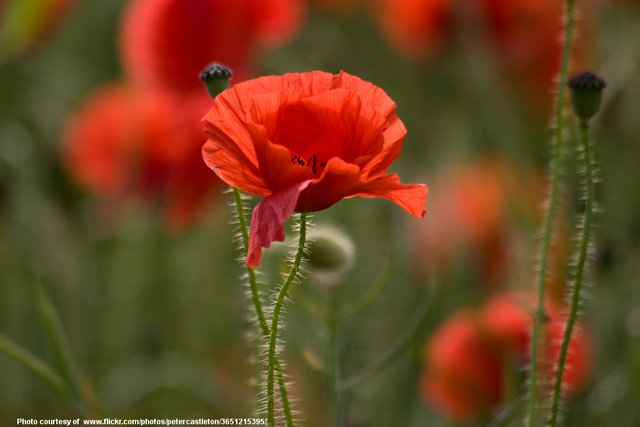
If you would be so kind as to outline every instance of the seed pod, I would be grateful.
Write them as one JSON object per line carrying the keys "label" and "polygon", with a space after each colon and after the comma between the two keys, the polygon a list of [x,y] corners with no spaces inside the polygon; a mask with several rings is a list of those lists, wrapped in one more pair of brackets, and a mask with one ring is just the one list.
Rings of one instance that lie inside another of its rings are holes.
{"label": "seed pod", "polygon": [[571,91],[571,101],[574,112],[585,123],[594,116],[600,108],[602,96],[602,91],[606,86],[605,82],[598,76],[588,71],[583,71],[570,79],[568,85]]}

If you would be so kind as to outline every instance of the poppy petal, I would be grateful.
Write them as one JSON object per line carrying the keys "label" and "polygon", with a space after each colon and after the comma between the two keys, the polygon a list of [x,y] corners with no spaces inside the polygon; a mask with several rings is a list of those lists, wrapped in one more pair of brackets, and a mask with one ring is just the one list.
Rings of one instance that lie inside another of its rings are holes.
{"label": "poppy petal", "polygon": [[347,163],[336,157],[331,159],[327,164],[320,178],[316,180],[300,194],[296,208],[297,211],[306,212],[316,211],[325,209],[336,203],[343,198],[345,194],[350,194],[357,185],[360,177],[360,168],[356,165]]}
{"label": "poppy petal", "polygon": [[[340,87],[356,93],[364,106],[368,109],[372,109],[387,118],[387,127],[383,133],[384,143],[383,141],[382,149],[378,151],[373,159],[368,158],[366,166],[364,166],[362,171],[365,176],[369,178],[373,178],[384,174],[390,165],[400,154],[402,146],[402,142],[406,135],[407,131],[403,123],[396,115],[396,103],[388,96],[386,92],[373,84],[344,72],[342,72],[336,76],[336,85]],[[364,163],[356,162],[361,165]]]}
{"label": "poppy petal", "polygon": [[378,197],[387,199],[395,203],[404,209],[413,216],[420,218],[424,216],[426,212],[424,208],[428,193],[428,187],[423,184],[402,184],[398,176],[392,173],[365,183],[360,186],[357,193],[348,197],[358,197],[373,198]]}
{"label": "poppy petal", "polygon": [[246,153],[226,134],[205,121],[205,129],[209,137],[207,141],[202,148],[202,155],[204,160],[208,167],[214,171],[219,178],[231,186],[235,187],[247,192],[258,195],[267,195],[271,193],[267,184],[263,178],[261,173],[253,162],[249,160]]}
{"label": "poppy petal", "polygon": [[383,134],[383,142],[382,147],[379,152],[375,154],[374,158],[370,159],[364,167],[362,172],[369,180],[385,174],[392,162],[400,155],[404,138],[407,134],[407,130],[402,122],[398,117],[394,115],[392,122]]}
{"label": "poppy petal", "polygon": [[396,103],[387,95],[385,91],[371,83],[363,80],[357,77],[341,71],[335,78],[334,88],[339,88],[346,89],[357,94],[363,104],[373,108],[386,117],[395,112],[396,107]]}
{"label": "poppy petal", "polygon": [[308,180],[313,179],[313,173],[311,169],[300,165],[293,166],[292,154],[288,148],[281,145],[275,144],[268,140],[266,135],[267,131],[264,126],[247,123],[245,126],[250,134],[253,141],[258,159],[259,168],[263,177],[273,192],[277,192],[283,189],[287,189],[296,183]]}
{"label": "poppy petal", "polygon": [[257,160],[251,138],[244,126],[244,122],[251,121],[247,116],[247,114],[243,109],[245,108],[250,109],[250,104],[245,105],[239,98],[233,89],[224,91],[216,97],[210,109],[201,121],[205,124],[205,131],[209,133],[215,129],[215,133],[227,136],[224,144],[233,144],[237,145],[245,156],[253,165],[257,165]]}
{"label": "poppy petal", "polygon": [[383,146],[382,134],[387,125],[385,117],[379,114],[375,109],[365,108],[359,98],[345,89],[334,89],[329,91],[302,99],[288,105],[279,118],[277,133],[278,142],[307,159],[315,155],[319,160],[326,161],[335,156],[352,163],[363,154],[373,155],[379,152]]}
{"label": "poppy petal", "polygon": [[275,193],[263,199],[254,209],[252,214],[250,232],[249,244],[246,263],[250,268],[258,268],[262,257],[262,248],[266,248],[270,247],[273,241],[284,241],[284,222],[290,217],[294,210],[300,193],[313,181],[308,180],[299,183],[286,190]]}

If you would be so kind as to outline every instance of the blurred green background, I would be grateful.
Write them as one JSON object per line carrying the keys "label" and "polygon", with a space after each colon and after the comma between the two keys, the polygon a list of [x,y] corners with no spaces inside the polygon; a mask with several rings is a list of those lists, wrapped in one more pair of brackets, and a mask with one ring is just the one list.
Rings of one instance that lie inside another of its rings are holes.
{"label": "blurred green background", "polygon": [[[96,86],[122,76],[116,46],[123,1],[78,0],[57,27],[33,50],[3,48],[0,82],[0,332],[47,362],[54,361],[35,297],[39,285],[57,308],[94,416],[176,418],[250,416],[253,405],[251,347],[245,337],[249,307],[229,223],[228,196],[220,191],[204,217],[177,234],[165,234],[156,209],[146,206],[130,206],[116,224],[100,225],[99,200],[74,185],[60,163],[60,133],[65,119]],[[540,178],[547,167],[550,135],[548,113],[528,97],[498,65],[497,55],[460,28],[437,57],[415,61],[404,58],[388,44],[365,5],[346,11],[328,11],[311,4],[299,34],[285,46],[262,52],[255,60],[259,74],[314,70],[346,71],[381,86],[398,104],[398,114],[409,130],[401,156],[391,168],[407,182],[426,182],[439,197],[427,201],[427,211],[437,211],[436,201],[446,199],[442,176],[488,156],[500,156],[512,170]],[[358,301],[391,263],[391,280],[372,304],[338,324],[337,337],[343,377],[354,374],[386,352],[407,326],[421,298],[435,299],[410,348],[388,369],[346,393],[349,426],[453,426],[421,398],[418,385],[423,343],[437,326],[459,307],[477,304],[497,289],[526,287],[534,267],[531,248],[536,235],[536,214],[516,214],[542,205],[542,191],[522,191],[509,215],[522,242],[515,257],[523,264],[498,285],[487,284],[474,266],[478,250],[460,249],[433,283],[415,264],[431,264],[438,256],[411,246],[413,219],[387,201],[351,199],[314,215],[314,223],[342,229],[355,244],[355,263],[335,292],[339,307]],[[607,80],[604,105],[592,128],[603,179],[597,190],[600,206],[593,269],[583,311],[596,343],[590,384],[567,404],[567,426],[640,426],[640,167],[640,6],[631,2],[599,2],[587,63]],[[306,426],[327,426],[321,373],[313,360],[322,360],[324,325],[313,309],[327,295],[313,280],[292,291],[297,302],[289,307],[285,336],[287,361]],[[0,425],[14,425],[16,418],[74,417],[75,412],[52,388],[4,354],[0,354]],[[567,191],[562,215],[569,221],[579,210],[573,159],[566,167]],[[277,279],[284,249],[268,249],[264,275],[271,284]],[[573,146],[568,147],[569,158],[576,158]]]}

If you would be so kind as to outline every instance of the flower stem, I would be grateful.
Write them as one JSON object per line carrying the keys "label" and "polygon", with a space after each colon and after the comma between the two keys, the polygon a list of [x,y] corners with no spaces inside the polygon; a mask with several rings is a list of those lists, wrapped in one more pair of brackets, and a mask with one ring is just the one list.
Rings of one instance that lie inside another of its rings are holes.
{"label": "flower stem", "polygon": [[[259,324],[263,334],[263,335],[269,336],[269,331],[258,290],[255,272],[253,268],[246,266],[252,299],[255,309]],[[249,237],[248,228],[244,213],[244,207],[241,195],[239,189],[233,188],[233,193],[240,232],[242,237],[243,249],[245,253],[248,248],[248,241]]]}
{"label": "flower stem", "polygon": [[[306,236],[306,213],[301,213],[300,218],[298,247],[292,264],[288,274],[276,297],[270,331],[268,353],[267,393],[268,403],[268,426],[275,427],[275,409],[274,380],[275,372],[279,364],[276,352],[280,314],[287,296],[289,287],[297,276],[304,252]],[[286,396],[281,396],[284,405],[286,405]]]}
{"label": "flower stem", "polygon": [[338,363],[336,355],[337,351],[336,346],[336,289],[333,287],[329,287],[327,293],[327,307],[325,319],[326,323],[325,356],[325,368],[326,388],[328,403],[330,409],[329,414],[331,425],[335,427],[339,426],[340,414],[340,401],[339,397],[340,393],[337,388],[339,374]]}
{"label": "flower stem", "polygon": [[[252,300],[258,321],[262,337],[266,339],[270,334],[268,324],[267,324],[258,289],[255,271],[253,268],[246,266]],[[241,194],[237,188],[232,189],[235,204],[237,217],[243,245],[243,250],[246,255],[248,248],[249,233],[244,211],[244,206]],[[276,369],[278,376],[278,384],[280,393],[282,397],[283,409],[288,427],[293,427],[293,418],[289,402],[285,379],[280,363],[277,361]]]}
{"label": "flower stem", "polygon": [[591,235],[591,227],[594,214],[595,185],[593,177],[593,155],[591,151],[587,122],[582,122],[580,126],[580,141],[584,163],[584,174],[585,202],[580,239],[578,245],[577,261],[574,276],[574,283],[571,295],[570,308],[569,314],[565,328],[557,363],[557,368],[553,392],[549,426],[553,427],[557,425],[559,401],[560,401],[563,376],[569,345],[575,323],[580,302],[580,294],[584,279],[584,274],[587,261]]}
{"label": "flower stem", "polygon": [[539,251],[539,265],[535,282],[536,294],[536,306],[532,323],[530,369],[530,384],[526,425],[533,427],[538,426],[538,372],[540,339],[542,324],[544,317],[544,295],[547,272],[549,250],[553,232],[553,225],[556,215],[561,187],[560,183],[563,158],[565,118],[565,101],[566,97],[570,54],[572,45],[575,20],[575,0],[566,0],[565,23],[560,71],[554,108],[554,117],[555,125],[552,157],[550,165],[550,189],[542,229],[541,241]]}
{"label": "flower stem", "polygon": [[83,392],[80,378],[73,354],[58,313],[53,304],[44,291],[39,283],[36,286],[36,295],[37,303],[45,330],[54,359],[57,370],[67,386],[70,398],[74,405],[77,413],[81,415],[88,415],[88,406]]}
{"label": "flower stem", "polygon": [[63,378],[47,364],[29,351],[18,345],[3,335],[0,335],[0,351],[8,355],[45,381],[73,404],[75,402],[70,398],[68,386]]}
{"label": "flower stem", "polygon": [[338,386],[338,390],[343,392],[361,384],[367,380],[381,372],[393,364],[409,347],[420,335],[421,328],[430,314],[436,298],[433,294],[430,299],[425,293],[421,298],[408,326],[395,343],[390,347],[388,351],[365,368],[360,372],[352,375],[342,380]]}

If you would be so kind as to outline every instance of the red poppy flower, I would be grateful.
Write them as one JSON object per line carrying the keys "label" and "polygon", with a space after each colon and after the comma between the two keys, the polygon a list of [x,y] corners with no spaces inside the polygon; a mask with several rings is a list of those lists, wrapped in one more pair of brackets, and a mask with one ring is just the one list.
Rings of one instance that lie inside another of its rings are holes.
{"label": "red poppy flower", "polygon": [[183,99],[178,110],[174,97],[160,92],[146,93],[114,84],[100,89],[95,93],[69,118],[63,137],[63,155],[66,168],[74,179],[85,188],[106,199],[117,200],[132,194],[146,200],[159,198],[164,201],[167,226],[177,229],[191,219],[210,193],[217,180],[212,180],[208,169],[202,165],[200,151],[203,137],[198,120],[209,103],[204,95],[199,99]]}
{"label": "red poppy flower", "polygon": [[455,314],[439,327],[425,346],[424,360],[426,370],[421,374],[420,383],[422,395],[438,409],[448,416],[459,420],[468,421],[491,408],[499,401],[502,391],[502,365],[499,354],[480,332],[476,318],[472,312],[463,310]]}
{"label": "red poppy flower", "polygon": [[435,271],[445,271],[454,259],[464,253],[469,253],[479,277],[489,284],[495,284],[503,280],[508,272],[506,259],[513,251],[512,245],[521,243],[521,238],[515,225],[517,215],[513,215],[513,211],[520,213],[520,218],[527,215],[534,216],[537,206],[530,202],[532,193],[537,194],[530,186],[524,174],[516,174],[513,166],[503,159],[495,156],[468,164],[452,165],[446,168],[446,173],[433,179],[439,184],[433,186],[435,192],[430,195],[435,202],[430,213],[430,220],[409,225],[414,244],[411,252],[415,259],[416,270],[421,276],[428,277]]}
{"label": "red poppy flower", "polygon": [[[528,361],[530,336],[532,324],[532,314],[535,301],[532,294],[522,293],[506,293],[492,298],[484,305],[479,315],[480,323],[484,334],[518,356],[523,361]],[[591,336],[580,320],[573,331],[569,345],[563,378],[563,389],[567,392],[573,392],[584,386],[588,379],[591,372],[591,361],[592,347]],[[552,300],[547,299],[544,306],[545,315],[543,353],[541,365],[542,375],[554,376],[567,318],[566,311]]]}
{"label": "red poppy flower", "polygon": [[553,78],[558,72],[560,66],[562,31],[561,17],[563,12],[563,6],[560,2],[531,0],[483,0],[483,6],[486,20],[497,53],[510,76],[515,76],[530,95],[538,99],[541,105],[550,105],[552,98],[552,89]]}
{"label": "red poppy flower", "polygon": [[382,29],[396,48],[409,57],[421,57],[434,55],[439,50],[452,17],[452,0],[382,0],[377,3],[376,15]]}
{"label": "red poppy flower", "polygon": [[395,113],[396,104],[383,91],[372,84],[343,72],[335,75],[319,71],[263,77],[237,85],[215,97],[213,106],[204,119],[208,140],[203,149],[204,161],[223,181],[246,192],[265,197],[253,210],[247,265],[257,267],[261,258],[261,248],[268,247],[275,240],[282,241],[284,237],[283,224],[294,211],[304,212],[322,210],[347,197],[382,197],[394,202],[416,217],[423,217],[427,191],[425,184],[402,185],[397,175],[386,174],[387,169],[400,152],[406,129]]}
{"label": "red poppy flower", "polygon": [[[462,310],[453,315],[441,325],[425,345],[424,361],[425,365],[420,378],[420,385],[423,397],[449,418],[464,421],[473,419],[492,410],[504,400],[503,385],[512,381],[505,381],[505,375],[519,377],[519,371],[528,363],[531,325],[531,306],[534,298],[526,294],[508,293],[494,296],[476,311]],[[580,326],[575,331],[570,342],[563,378],[563,389],[568,394],[584,386],[591,371],[591,341],[587,330]],[[543,362],[540,374],[550,377],[555,369],[566,318],[560,308],[548,302],[544,308],[549,320],[544,326]]]}
{"label": "red poppy flower", "polygon": [[121,48],[124,68],[137,84],[156,88],[161,87],[182,90],[201,90],[197,74],[213,60],[221,62],[233,69],[236,81],[246,79],[250,73],[251,56],[259,45],[280,43],[290,37],[298,28],[303,8],[301,0],[133,0],[124,15],[121,42]]}

